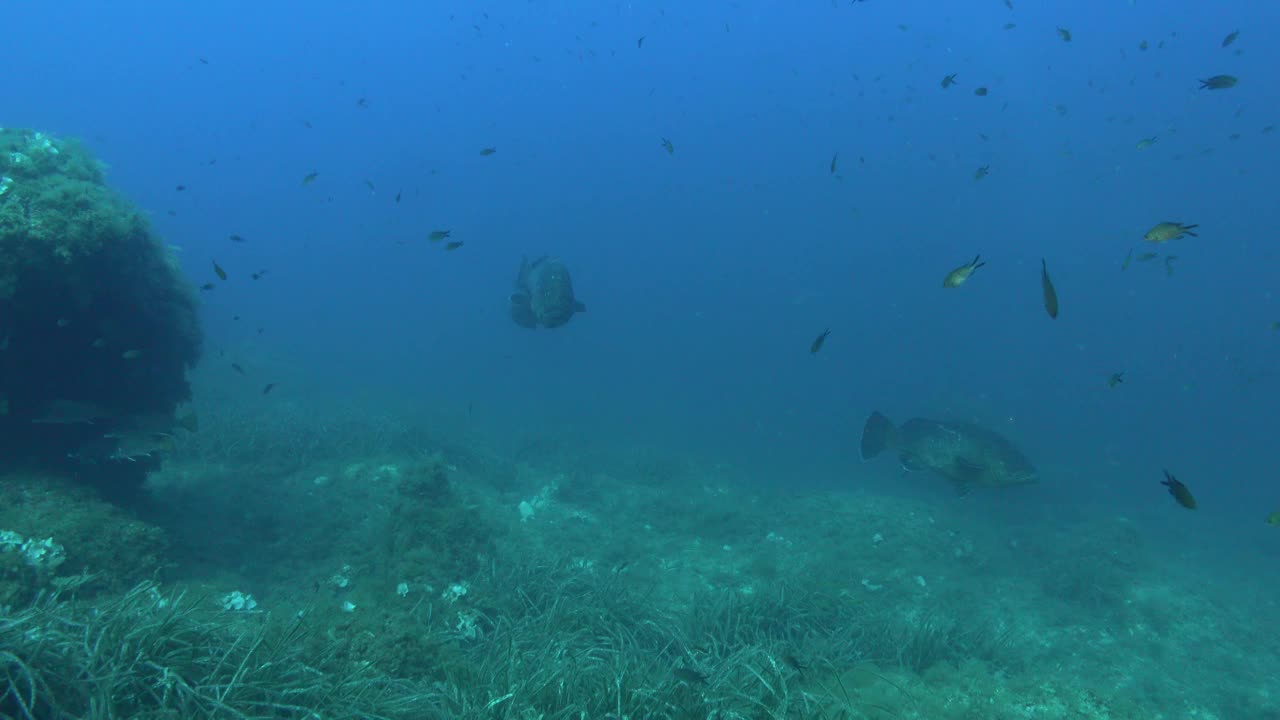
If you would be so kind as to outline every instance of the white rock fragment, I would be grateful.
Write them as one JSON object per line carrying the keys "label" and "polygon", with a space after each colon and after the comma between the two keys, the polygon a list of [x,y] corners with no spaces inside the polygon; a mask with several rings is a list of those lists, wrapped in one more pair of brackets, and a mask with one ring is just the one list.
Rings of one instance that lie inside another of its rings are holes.
{"label": "white rock fragment", "polygon": [[221,604],[224,610],[233,611],[250,611],[255,609],[258,605],[251,595],[238,591],[234,591],[222,597]]}

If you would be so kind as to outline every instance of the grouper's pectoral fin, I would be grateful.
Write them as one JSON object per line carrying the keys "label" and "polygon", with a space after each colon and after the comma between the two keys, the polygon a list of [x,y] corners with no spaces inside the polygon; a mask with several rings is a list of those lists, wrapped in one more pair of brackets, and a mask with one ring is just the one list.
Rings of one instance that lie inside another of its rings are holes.
{"label": "grouper's pectoral fin", "polygon": [[973,462],[963,457],[955,457],[948,476],[952,481],[959,496],[963,497],[968,495],[972,487],[981,477],[985,470],[985,466]]}

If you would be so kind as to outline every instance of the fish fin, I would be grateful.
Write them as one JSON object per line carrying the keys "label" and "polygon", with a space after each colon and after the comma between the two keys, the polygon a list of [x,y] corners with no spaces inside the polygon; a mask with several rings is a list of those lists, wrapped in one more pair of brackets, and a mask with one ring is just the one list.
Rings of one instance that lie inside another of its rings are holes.
{"label": "fish fin", "polygon": [[579,301],[575,301],[573,307],[574,312],[583,313],[581,312],[586,312],[587,308],[586,308],[585,304]]}
{"label": "fish fin", "polygon": [[984,466],[973,462],[963,457],[956,457],[953,462],[953,468],[954,474],[949,477],[954,483],[957,494],[963,497],[969,494],[973,484],[985,470]]}
{"label": "fish fin", "polygon": [[877,456],[886,449],[890,442],[894,429],[892,422],[885,416],[877,411],[873,411],[866,421],[862,435],[860,449],[860,455],[863,460],[869,460]]}

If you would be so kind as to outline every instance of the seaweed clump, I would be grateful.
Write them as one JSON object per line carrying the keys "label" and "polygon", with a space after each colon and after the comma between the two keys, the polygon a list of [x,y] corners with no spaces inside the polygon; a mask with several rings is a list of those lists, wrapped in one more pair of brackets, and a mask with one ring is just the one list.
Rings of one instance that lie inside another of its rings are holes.
{"label": "seaweed clump", "polygon": [[0,457],[11,463],[49,468],[70,458],[105,466],[115,451],[101,442],[120,428],[137,426],[139,417],[171,418],[178,405],[191,397],[186,372],[198,359],[202,336],[198,319],[196,291],[181,273],[173,254],[158,238],[144,214],[106,184],[102,166],[79,143],[24,129],[4,128],[0,130]]}

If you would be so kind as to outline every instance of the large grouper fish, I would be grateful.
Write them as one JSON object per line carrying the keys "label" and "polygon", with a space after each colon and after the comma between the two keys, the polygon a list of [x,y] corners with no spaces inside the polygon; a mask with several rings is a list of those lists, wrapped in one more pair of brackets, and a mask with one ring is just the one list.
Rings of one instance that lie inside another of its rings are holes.
{"label": "large grouper fish", "polygon": [[1008,440],[992,430],[970,423],[937,421],[924,418],[913,418],[897,427],[882,413],[873,412],[865,423],[861,443],[861,456],[864,461],[875,458],[887,449],[897,452],[901,466],[912,472],[930,470],[951,481],[959,494],[966,494],[972,487],[1003,487],[1038,482],[1038,471],[1025,455]]}
{"label": "large grouper fish", "polygon": [[585,312],[586,306],[576,299],[568,269],[559,259],[544,256],[532,262],[523,258],[510,299],[510,314],[514,322],[524,328],[554,328],[566,324],[575,313]]}

